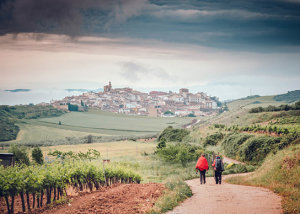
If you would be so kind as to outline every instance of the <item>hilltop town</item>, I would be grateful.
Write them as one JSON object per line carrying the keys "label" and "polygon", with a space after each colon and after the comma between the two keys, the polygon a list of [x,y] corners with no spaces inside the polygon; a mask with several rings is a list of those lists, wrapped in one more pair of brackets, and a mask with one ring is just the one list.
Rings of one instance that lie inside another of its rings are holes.
{"label": "hilltop town", "polygon": [[52,100],[50,104],[59,109],[68,109],[68,103],[79,106],[79,110],[84,110],[84,106],[101,108],[103,110],[117,113],[121,113],[131,115],[150,116],[155,117],[159,116],[164,117],[173,117],[177,116],[181,117],[189,115],[202,116],[207,116],[219,112],[220,108],[217,104],[218,100],[214,96],[213,98],[202,92],[199,92],[195,94],[189,92],[189,89],[185,88],[180,88],[179,93],[169,92],[170,93],[159,91],[151,91],[149,94],[134,90],[128,87],[122,88],[113,88],[110,81],[109,84],[105,86],[103,92],[88,92],[78,96],[70,96],[60,100]]}

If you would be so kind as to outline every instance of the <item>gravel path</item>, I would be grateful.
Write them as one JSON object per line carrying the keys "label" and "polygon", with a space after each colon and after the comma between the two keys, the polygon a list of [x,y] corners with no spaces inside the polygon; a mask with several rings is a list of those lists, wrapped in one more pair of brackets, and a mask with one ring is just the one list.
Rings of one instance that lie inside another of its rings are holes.
{"label": "gravel path", "polygon": [[[194,179],[185,182],[192,188],[194,195],[186,200],[172,211],[168,212],[168,214],[204,214],[215,213],[241,214],[239,213],[248,214],[259,214],[263,213],[274,214],[278,214],[283,213],[281,207],[281,198],[277,195],[269,190],[264,188],[246,186],[229,184],[223,181],[221,185],[217,185],[212,177],[208,177],[206,185],[200,185],[199,179]],[[223,176],[223,180],[231,176],[237,176],[235,175],[229,175],[227,176]]]}
{"label": "gravel path", "polygon": [[223,161],[224,163],[228,163],[229,164],[233,162],[233,163],[238,164],[246,164],[243,162],[241,162],[230,158],[225,156],[223,156]]}

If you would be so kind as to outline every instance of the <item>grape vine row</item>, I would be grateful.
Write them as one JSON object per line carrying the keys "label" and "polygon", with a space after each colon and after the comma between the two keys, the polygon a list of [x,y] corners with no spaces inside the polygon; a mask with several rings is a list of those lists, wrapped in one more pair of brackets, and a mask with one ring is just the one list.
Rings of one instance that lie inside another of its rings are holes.
{"label": "grape vine row", "polygon": [[[50,204],[52,201],[59,200],[66,192],[66,188],[72,187],[79,191],[83,191],[83,189],[87,189],[90,191],[101,188],[106,184],[111,185],[115,183],[140,183],[141,179],[141,176],[130,169],[120,165],[109,164],[105,164],[105,177],[102,162],[103,161],[84,161],[64,160],[37,166],[18,166],[5,168],[0,165],[0,197],[4,197],[6,201],[8,213],[14,213],[14,200],[16,196],[20,196],[22,203],[22,209],[24,213],[26,210],[26,206],[24,194],[26,195],[28,211],[29,210],[36,207],[38,208],[43,206],[43,196],[45,193],[46,199],[46,204]],[[30,195],[32,198],[32,206],[30,203]]]}

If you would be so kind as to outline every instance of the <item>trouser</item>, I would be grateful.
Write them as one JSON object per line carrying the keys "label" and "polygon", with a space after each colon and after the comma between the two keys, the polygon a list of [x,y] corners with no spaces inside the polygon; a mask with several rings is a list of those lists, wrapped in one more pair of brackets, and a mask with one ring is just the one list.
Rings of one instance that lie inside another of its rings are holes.
{"label": "trouser", "polygon": [[220,183],[221,185],[222,173],[223,172],[215,171],[215,172],[215,178],[216,184]]}
{"label": "trouser", "polygon": [[198,170],[200,171],[200,181],[201,185],[202,183],[206,183],[205,176],[206,170],[201,171],[202,170]]}

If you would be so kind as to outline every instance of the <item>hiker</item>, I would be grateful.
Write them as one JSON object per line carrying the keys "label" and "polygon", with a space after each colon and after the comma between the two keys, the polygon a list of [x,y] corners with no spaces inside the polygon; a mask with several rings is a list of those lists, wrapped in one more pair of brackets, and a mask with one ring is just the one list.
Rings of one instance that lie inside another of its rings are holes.
{"label": "hiker", "polygon": [[199,169],[200,173],[200,184],[204,183],[204,184],[206,183],[205,176],[206,170],[210,169],[209,168],[208,164],[207,159],[206,159],[204,154],[202,154],[200,158],[198,160],[195,169],[196,167],[196,174]]}
{"label": "hiker", "polygon": [[224,165],[222,161],[219,156],[220,155],[217,155],[215,160],[214,161],[212,165],[214,167],[215,173],[215,178],[216,184],[221,184],[221,179],[222,173],[224,170]]}

